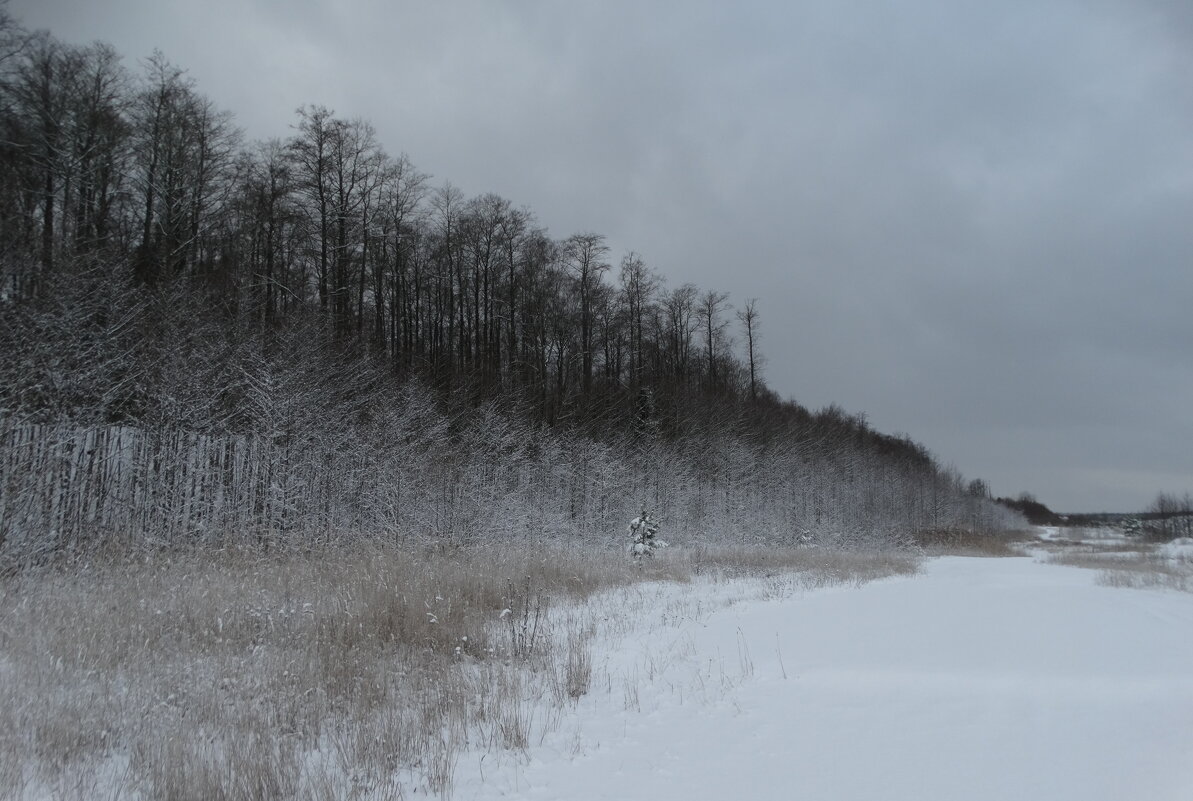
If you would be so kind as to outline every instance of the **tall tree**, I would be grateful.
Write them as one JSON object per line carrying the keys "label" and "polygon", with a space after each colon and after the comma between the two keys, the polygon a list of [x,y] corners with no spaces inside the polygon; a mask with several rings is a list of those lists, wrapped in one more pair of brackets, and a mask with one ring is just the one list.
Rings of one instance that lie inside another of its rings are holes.
{"label": "tall tree", "polygon": [[249,242],[248,262],[251,273],[250,288],[263,323],[269,326],[277,317],[281,306],[302,295],[304,287],[292,285],[289,268],[293,249],[286,246],[293,239],[297,218],[293,186],[292,165],[285,143],[274,139],[257,145],[244,170],[243,202],[247,219]]}
{"label": "tall tree", "polygon": [[519,373],[519,311],[521,275],[529,258],[534,234],[530,229],[534,216],[526,209],[510,209],[502,220],[502,265],[505,275],[505,293],[502,319],[505,325],[507,341],[505,348],[506,371],[512,381],[518,381],[521,377]]}
{"label": "tall tree", "polygon": [[234,186],[231,172],[241,137],[227,112],[218,110],[210,100],[199,93],[186,73],[155,52],[146,62],[143,87],[138,96],[133,113],[136,139],[136,175],[140,186],[143,208],[140,244],[136,261],[136,275],[149,285],[198,267],[210,273],[215,264],[215,243],[208,241],[231,197]]}
{"label": "tall tree", "polygon": [[463,193],[456,187],[448,183],[433,193],[431,198],[432,226],[436,239],[434,262],[434,295],[432,329],[433,356],[439,368],[450,372],[455,363],[462,369],[465,362],[466,328],[464,297],[465,293],[465,272],[463,266],[461,224],[464,201]]}
{"label": "tall tree", "polygon": [[610,250],[601,234],[587,232],[572,235],[564,242],[563,249],[566,267],[575,283],[579,299],[580,327],[580,342],[582,366],[582,392],[586,396],[592,392],[593,357],[594,301],[603,273],[611,268],[604,260]]}
{"label": "tall tree", "polygon": [[57,238],[60,180],[68,169],[65,142],[68,134],[71,93],[80,61],[76,52],[58,42],[46,32],[40,32],[30,39],[26,50],[18,65],[9,89],[16,105],[15,111],[22,123],[18,147],[30,167],[25,191],[36,211],[36,222],[40,233],[38,253],[42,275],[50,274],[54,267]]}
{"label": "tall tree", "polygon": [[729,323],[721,318],[728,302],[728,294],[708,290],[701,296],[698,315],[705,333],[705,348],[707,363],[707,386],[712,391],[719,387],[717,368],[718,354],[721,352],[725,329]]}
{"label": "tall tree", "polygon": [[294,165],[294,177],[299,194],[305,201],[306,216],[318,242],[318,258],[317,281],[320,308],[326,312],[329,306],[329,274],[331,243],[332,202],[330,180],[335,119],[332,111],[323,106],[303,106],[298,109],[297,133],[291,138],[289,146]]}
{"label": "tall tree", "polygon": [[470,279],[471,289],[470,321],[472,349],[481,372],[487,380],[494,380],[500,367],[500,322],[496,313],[499,258],[503,250],[504,223],[512,211],[508,200],[489,192],[466,203],[464,233],[472,267]]}
{"label": "tall tree", "polygon": [[129,77],[115,50],[108,45],[99,43],[80,51],[80,66],[77,74],[70,146],[70,156],[75,184],[73,250],[80,255],[97,253],[108,249],[117,221],[128,163],[130,128],[127,116],[130,105]]}
{"label": "tall tree", "polygon": [[672,375],[681,386],[687,382],[691,373],[691,361],[692,339],[698,326],[696,315],[698,290],[694,284],[687,283],[671,291],[665,300],[665,316],[667,361]]}
{"label": "tall tree", "polygon": [[[332,299],[331,307],[337,330],[346,334],[352,331],[353,306],[352,301],[354,285],[359,287],[358,310],[363,301],[364,261],[369,233],[369,215],[384,161],[371,124],[355,119],[350,121],[337,121],[332,125],[330,175],[331,194],[334,218],[330,292]],[[359,336],[361,328],[358,324],[355,330]]]}
{"label": "tall tree", "polygon": [[137,179],[140,188],[143,208],[140,245],[134,259],[135,274],[142,283],[153,285],[161,278],[161,256],[155,231],[159,201],[161,175],[170,157],[169,139],[176,125],[174,114],[182,95],[190,91],[190,85],[181,69],[170,64],[160,52],[155,51],[145,63],[145,84],[137,95],[133,116],[136,137]]}
{"label": "tall tree", "polygon": [[386,330],[383,298],[388,294],[388,336],[390,354],[395,366],[407,364],[412,344],[411,334],[418,296],[414,291],[417,281],[412,282],[408,272],[409,266],[419,269],[411,254],[425,211],[422,206],[427,193],[426,182],[430,177],[416,169],[405,153],[390,162],[383,193],[383,214],[386,228],[392,238],[392,263],[389,267],[390,280],[388,293],[385,286],[386,267],[380,260],[375,264],[374,287],[378,306],[374,336],[379,343],[386,337]]}
{"label": "tall tree", "polygon": [[644,368],[644,322],[647,310],[659,285],[657,277],[652,273],[638,254],[631,251],[622,260],[620,268],[620,277],[621,289],[628,316],[630,357],[629,361],[630,383],[635,386],[641,381]]}
{"label": "tall tree", "polygon": [[751,298],[746,303],[744,307],[737,312],[738,319],[741,324],[746,341],[747,349],[747,363],[749,375],[749,389],[751,401],[757,401],[757,374],[761,358],[757,351],[757,341],[759,321],[756,298]]}

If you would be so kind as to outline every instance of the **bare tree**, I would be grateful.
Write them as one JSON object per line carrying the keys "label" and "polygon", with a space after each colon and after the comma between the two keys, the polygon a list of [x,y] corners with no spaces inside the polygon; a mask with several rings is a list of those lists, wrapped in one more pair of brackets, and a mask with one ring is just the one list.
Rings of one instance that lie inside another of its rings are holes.
{"label": "bare tree", "polygon": [[463,297],[465,293],[465,280],[463,267],[461,221],[465,201],[463,192],[449,182],[432,193],[430,204],[432,218],[431,225],[436,238],[434,258],[434,286],[431,327],[432,359],[442,368],[449,370],[455,365],[463,366],[466,323]]}
{"label": "bare tree", "polygon": [[759,325],[759,318],[757,308],[757,298],[751,298],[746,303],[743,309],[737,310],[737,317],[742,325],[746,340],[747,350],[747,360],[749,375],[750,397],[751,401],[757,401],[757,372],[761,365],[761,358],[756,349]]}
{"label": "bare tree", "polygon": [[229,113],[217,110],[210,100],[198,93],[184,71],[170,63],[161,53],[155,52],[145,63],[146,74],[134,108],[136,146],[136,174],[143,202],[142,230],[135,271],[142,282],[152,284],[206,262],[210,252],[205,239],[232,193],[231,170],[241,133],[232,124]]}
{"label": "bare tree", "polygon": [[[421,223],[423,212],[422,205],[427,193],[426,183],[429,176],[417,170],[405,153],[389,162],[383,193],[383,224],[392,242],[392,264],[386,265],[381,258],[374,264],[374,291],[377,307],[374,336],[377,343],[384,342],[386,335],[385,298],[388,294],[388,334],[390,355],[395,365],[404,364],[404,351],[411,347],[410,339],[404,335],[404,320],[411,312],[410,294],[411,290],[407,267],[411,260],[413,234]],[[385,275],[389,273],[388,293],[385,284]]]}
{"label": "bare tree", "polygon": [[665,319],[668,359],[671,373],[682,385],[690,375],[692,338],[699,324],[696,318],[698,289],[694,284],[686,283],[670,292],[665,301]]}
{"label": "bare tree", "polygon": [[115,49],[101,42],[79,52],[81,61],[76,77],[75,99],[70,141],[71,172],[74,176],[73,242],[75,254],[92,254],[107,250],[117,222],[128,164],[130,127],[127,117],[130,106],[130,80]]}
{"label": "bare tree", "polygon": [[707,360],[707,380],[709,389],[718,388],[717,357],[721,350],[728,322],[722,319],[722,315],[727,305],[728,294],[709,290],[701,297],[698,314],[703,326],[705,335],[705,348]]}
{"label": "bare tree", "polygon": [[631,251],[621,260],[620,279],[624,302],[627,309],[629,321],[630,377],[631,384],[636,385],[640,382],[644,369],[644,321],[647,309],[653,301],[653,297],[659,286],[659,280],[649,269],[639,255]]}
{"label": "bare tree", "polygon": [[492,193],[487,193],[471,200],[466,204],[464,234],[472,268],[470,277],[471,301],[470,309],[471,349],[481,374],[489,381],[494,381],[500,368],[501,322],[495,310],[498,296],[499,258],[504,249],[502,239],[505,229],[505,222],[511,213],[510,201]]}
{"label": "bare tree", "polygon": [[8,62],[20,55],[28,42],[28,35],[22,27],[7,9],[8,0],[0,0],[0,70],[7,68]]}
{"label": "bare tree", "polygon": [[16,113],[23,122],[19,143],[31,168],[25,189],[38,210],[36,217],[40,230],[39,256],[42,274],[49,274],[54,267],[61,178],[67,170],[65,139],[68,133],[72,86],[79,66],[79,58],[75,51],[63,45],[43,31],[30,38],[26,52],[17,66],[10,92],[16,103]]}
{"label": "bare tree", "polygon": [[611,266],[604,260],[609,250],[601,234],[588,232],[571,235],[564,243],[565,266],[575,281],[580,301],[580,342],[582,365],[582,394],[589,395],[592,389],[593,359],[594,301],[601,277]]}
{"label": "bare tree", "polygon": [[[334,222],[330,288],[332,312],[339,332],[347,334],[352,331],[353,306],[352,299],[354,282],[358,290],[357,311],[363,303],[364,260],[367,249],[369,215],[384,158],[376,141],[375,132],[371,124],[358,119],[347,121],[337,120],[331,125],[329,176]],[[356,331],[359,336],[361,329],[358,325]]]}
{"label": "bare tree", "polygon": [[181,69],[170,64],[160,52],[155,51],[146,62],[146,85],[138,94],[134,114],[134,121],[137,144],[138,180],[141,191],[143,209],[140,246],[134,261],[135,273],[142,282],[151,285],[159,281],[161,269],[159,248],[155,244],[155,227],[160,191],[160,176],[170,156],[169,136],[176,123],[172,113],[180,101],[179,97],[190,90],[190,84]]}
{"label": "bare tree", "polygon": [[299,193],[308,203],[308,216],[317,232],[319,257],[318,282],[318,295],[321,308],[326,311],[329,304],[329,276],[331,237],[331,193],[330,182],[334,117],[332,111],[322,106],[305,106],[298,109],[299,120],[296,134],[290,141],[289,146],[295,167],[294,175]]}
{"label": "bare tree", "polygon": [[505,274],[505,287],[504,308],[502,318],[505,322],[507,339],[506,352],[507,372],[514,381],[521,379],[519,367],[522,363],[519,357],[519,303],[521,299],[520,288],[529,255],[529,247],[533,237],[531,229],[533,215],[527,209],[511,209],[502,219],[503,266]]}
{"label": "bare tree", "polygon": [[251,267],[250,292],[254,298],[253,307],[258,309],[263,323],[269,326],[276,318],[280,307],[301,294],[304,287],[291,285],[289,265],[293,252],[285,246],[292,238],[299,217],[294,194],[293,165],[284,142],[275,139],[259,144],[243,169],[242,200],[247,231],[248,247],[247,259]]}

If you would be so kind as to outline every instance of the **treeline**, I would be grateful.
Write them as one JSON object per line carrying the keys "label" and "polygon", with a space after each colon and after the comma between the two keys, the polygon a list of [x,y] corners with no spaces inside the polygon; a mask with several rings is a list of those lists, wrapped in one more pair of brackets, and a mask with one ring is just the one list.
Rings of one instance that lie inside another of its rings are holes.
{"label": "treeline", "polygon": [[1015,498],[1001,497],[995,499],[998,503],[1021,514],[1031,525],[1046,526],[1052,526],[1067,525],[1068,517],[1057,514],[1030,493],[1024,492]]}
{"label": "treeline", "polygon": [[315,106],[301,108],[288,138],[246,143],[230,115],[201,94],[187,74],[156,53],[131,73],[108,45],[66,45],[46,33],[28,34],[6,17],[0,27],[0,346],[4,353],[0,393],[5,476],[0,503],[0,539],[36,550],[113,534],[276,539],[339,531],[464,538],[531,532],[536,536],[612,536],[640,503],[654,506],[691,536],[771,540],[909,538],[920,528],[1004,526],[1014,516],[908,439],[885,436],[834,407],[815,414],[777,399],[761,380],[756,304],[732,311],[726,294],[667,283],[634,252],[615,261],[603,237],[589,231],[553,239],[530,211],[492,193],[469,198],[450,184],[435,185],[405,156],[387,155],[370,124]]}
{"label": "treeline", "polygon": [[[14,301],[38,296],[57,273],[84,265],[127,263],[138,286],[152,289],[183,281],[240,320],[265,328],[315,309],[327,322],[329,334],[371,349],[399,375],[419,374],[445,386],[463,380],[488,392],[499,386],[528,390],[546,419],[554,420],[568,402],[649,385],[708,391],[740,388],[749,378],[729,353],[727,296],[688,284],[671,289],[635,253],[622,256],[613,281],[609,249],[601,235],[587,232],[553,240],[529,212],[492,193],[469,198],[451,184],[436,186],[405,157],[386,154],[369,123],[313,106],[299,110],[290,138],[246,144],[231,120],[160,54],[152,55],[134,77],[107,46],[71,47],[38,33],[6,60],[3,165],[4,293]],[[747,340],[752,337],[757,317],[749,304],[741,315]]]}
{"label": "treeline", "polygon": [[1169,541],[1179,538],[1193,538],[1193,494],[1185,492],[1183,496],[1161,492],[1144,512],[1138,516],[1141,531],[1145,536],[1160,541]]}
{"label": "treeline", "polygon": [[1026,491],[1016,498],[998,498],[997,502],[1023,515],[1028,522],[1034,525],[1060,526],[1070,528],[1093,527],[1116,527],[1129,534],[1163,542],[1184,537],[1193,538],[1193,495],[1186,493],[1182,496],[1172,493],[1161,492],[1145,510],[1131,513],[1117,512],[1057,514]]}

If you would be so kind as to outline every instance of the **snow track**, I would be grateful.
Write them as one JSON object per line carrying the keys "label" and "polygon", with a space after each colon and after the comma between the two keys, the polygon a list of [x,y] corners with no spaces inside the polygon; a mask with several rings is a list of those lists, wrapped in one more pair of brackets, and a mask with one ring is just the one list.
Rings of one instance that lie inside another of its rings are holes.
{"label": "snow track", "polygon": [[1117,589],[1094,585],[1095,572],[1017,559],[943,558],[930,562],[918,577],[812,591],[772,601],[745,601],[673,627],[630,635],[598,659],[606,670],[554,734],[517,757],[466,755],[458,765],[456,799],[797,799],[998,799],[1189,801],[1193,796],[1193,594]]}

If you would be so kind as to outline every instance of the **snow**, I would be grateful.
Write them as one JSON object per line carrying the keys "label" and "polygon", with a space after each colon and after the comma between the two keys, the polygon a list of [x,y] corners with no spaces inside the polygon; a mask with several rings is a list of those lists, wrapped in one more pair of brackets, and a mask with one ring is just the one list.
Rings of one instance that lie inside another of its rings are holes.
{"label": "snow", "polygon": [[1193,562],[1193,538],[1178,538],[1157,547],[1157,553],[1161,556],[1175,562]]}
{"label": "snow", "polygon": [[1037,529],[1037,533],[1040,539],[1045,540],[1052,540],[1061,539],[1060,528],[1056,526],[1038,526]]}
{"label": "snow", "polygon": [[1076,527],[1038,526],[1034,528],[1039,539],[1046,542],[1076,543],[1090,545],[1110,545],[1131,543],[1135,540],[1121,529],[1112,526],[1108,527]]}
{"label": "snow", "polygon": [[650,608],[668,615],[669,624],[647,626],[597,644],[592,691],[524,753],[481,751],[465,753],[457,765],[454,799],[792,799],[1004,799],[1188,801],[1193,788],[1193,594],[1098,587],[1095,573],[1019,558],[943,558],[929,562],[921,575],[852,587],[787,592],[725,606],[732,589],[714,585],[662,588]]}

